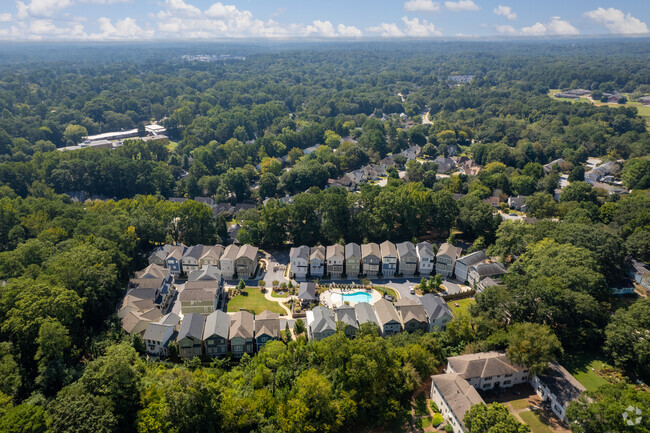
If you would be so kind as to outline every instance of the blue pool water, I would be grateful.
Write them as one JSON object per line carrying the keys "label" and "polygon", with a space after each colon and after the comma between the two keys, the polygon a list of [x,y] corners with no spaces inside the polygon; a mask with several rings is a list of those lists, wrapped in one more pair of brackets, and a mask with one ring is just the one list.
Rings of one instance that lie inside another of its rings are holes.
{"label": "blue pool water", "polygon": [[372,299],[372,297],[369,293],[363,292],[354,292],[356,293],[342,294],[343,301],[346,301],[359,303],[363,302],[364,303],[370,303]]}

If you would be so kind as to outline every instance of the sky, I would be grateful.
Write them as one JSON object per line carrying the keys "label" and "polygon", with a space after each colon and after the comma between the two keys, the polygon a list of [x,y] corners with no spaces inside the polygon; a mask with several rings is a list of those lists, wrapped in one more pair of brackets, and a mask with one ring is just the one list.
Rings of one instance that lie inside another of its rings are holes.
{"label": "sky", "polygon": [[340,39],[443,38],[466,37],[479,39],[483,37],[517,38],[526,37],[612,35],[650,35],[650,0],[612,0],[598,1],[576,0],[440,0],[226,0],[222,2],[205,0],[0,0],[0,40],[86,40],[93,41],[116,40],[192,40],[255,39]]}

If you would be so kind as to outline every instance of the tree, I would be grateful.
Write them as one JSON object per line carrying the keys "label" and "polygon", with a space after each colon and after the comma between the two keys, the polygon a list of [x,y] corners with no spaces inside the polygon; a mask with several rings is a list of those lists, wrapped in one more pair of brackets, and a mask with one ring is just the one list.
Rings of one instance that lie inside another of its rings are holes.
{"label": "tree", "polygon": [[552,195],[543,191],[535,193],[525,200],[526,209],[526,213],[534,217],[541,219],[555,217],[558,213],[558,206]]}
{"label": "tree", "polygon": [[8,410],[0,420],[0,431],[7,433],[49,433],[49,419],[44,409],[39,406],[28,404],[22,404]]}
{"label": "tree", "polygon": [[568,182],[584,181],[584,177],[585,171],[584,167],[580,165],[573,167],[568,177]]}
{"label": "tree", "polygon": [[626,186],[631,189],[645,189],[650,188],[650,160],[644,159],[631,159],[626,161],[621,172],[621,178]]}
{"label": "tree", "polygon": [[21,377],[18,363],[16,362],[12,352],[12,345],[8,342],[2,342],[0,345],[0,392],[10,397],[16,397],[21,384]]}
{"label": "tree", "polygon": [[560,202],[568,202],[572,201],[581,202],[589,202],[598,203],[597,197],[597,193],[591,185],[586,182],[580,181],[576,181],[565,187],[560,194]]}
{"label": "tree", "polygon": [[511,362],[529,367],[532,374],[542,373],[546,369],[548,362],[556,360],[562,353],[562,347],[557,337],[548,326],[531,323],[518,323],[510,327],[508,337],[508,344],[507,353],[508,357]]}
{"label": "tree", "polygon": [[531,429],[526,425],[521,423],[510,413],[505,405],[497,403],[486,405],[481,403],[472,406],[469,411],[465,414],[464,421],[467,433],[527,433]]}
{"label": "tree", "polygon": [[274,197],[277,193],[278,179],[275,173],[267,172],[262,175],[260,179],[259,192],[260,198]]}
{"label": "tree", "polygon": [[65,140],[71,142],[75,144],[79,143],[83,137],[88,135],[88,130],[84,127],[79,125],[69,124],[66,128],[63,135]]}
{"label": "tree", "polygon": [[240,291],[244,291],[246,287],[246,284],[243,279],[240,279],[237,285],[237,290]]}
{"label": "tree", "polygon": [[104,396],[97,396],[86,392],[80,385],[76,383],[61,390],[48,407],[48,412],[52,419],[52,431],[87,433],[111,433],[116,431],[117,423],[110,400]]}
{"label": "tree", "polygon": [[650,302],[646,299],[639,299],[627,309],[618,309],[605,330],[606,338],[604,348],[617,367],[624,369],[627,374],[633,377],[638,377],[645,381],[650,380],[650,347],[647,342],[648,334],[650,327]]}
{"label": "tree", "polygon": [[305,333],[306,329],[303,321],[301,320],[303,319],[297,319],[294,324],[294,334],[297,335],[297,336],[302,334]]}
{"label": "tree", "polygon": [[249,180],[246,171],[242,168],[230,168],[222,177],[222,182],[229,192],[233,193],[239,202],[247,198],[250,194]]}
{"label": "tree", "polygon": [[58,320],[51,318],[46,318],[41,325],[37,341],[38,347],[35,358],[38,363],[38,367],[39,375],[36,379],[36,383],[41,389],[45,395],[52,395],[64,385],[66,378],[66,360],[69,356],[69,352],[72,344],[67,330]]}
{"label": "tree", "polygon": [[641,228],[637,228],[626,240],[625,245],[628,254],[637,259],[646,262],[650,262],[650,230],[645,230]]}

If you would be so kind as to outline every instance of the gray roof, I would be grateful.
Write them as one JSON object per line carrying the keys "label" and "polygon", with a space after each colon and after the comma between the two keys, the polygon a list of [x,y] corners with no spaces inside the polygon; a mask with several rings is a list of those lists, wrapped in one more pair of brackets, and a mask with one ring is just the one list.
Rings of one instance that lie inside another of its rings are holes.
{"label": "gray roof", "polygon": [[350,257],[356,257],[361,260],[361,248],[358,244],[354,243],[349,243],[345,245],[345,258],[347,259]]}
{"label": "gray roof", "polygon": [[359,325],[369,322],[379,325],[376,315],[373,308],[369,303],[362,302],[360,303],[355,303],[354,307],[357,319]]}
{"label": "gray roof", "polygon": [[400,260],[404,257],[408,255],[412,255],[413,257],[417,257],[417,253],[415,247],[413,243],[409,241],[405,242],[403,242],[396,245],[398,255],[399,255]]}
{"label": "gray roof", "polygon": [[460,255],[462,251],[462,248],[458,247],[456,247],[448,243],[443,243],[440,247],[436,256],[446,255],[454,258],[457,259]]}
{"label": "gray roof", "polygon": [[316,296],[316,286],[315,282],[301,282],[299,288],[298,298],[301,300],[313,300],[317,299]]}
{"label": "gray roof", "polygon": [[228,259],[233,261],[237,258],[239,250],[240,247],[236,245],[230,245],[225,248],[224,252],[221,257],[220,260]]}
{"label": "gray roof", "polygon": [[303,245],[302,246],[296,247],[291,248],[290,253],[290,260],[293,260],[297,258],[303,259],[307,261],[309,260],[310,252],[309,246]]}
{"label": "gray roof", "polygon": [[345,259],[344,245],[336,244],[334,245],[327,246],[326,251],[326,256],[327,260],[334,257],[338,257],[342,260],[346,260]]}
{"label": "gray roof", "polygon": [[421,323],[427,323],[427,318],[424,307],[418,301],[411,299],[403,298],[399,300],[395,305],[400,314],[402,319],[402,323],[405,323],[414,320]]}
{"label": "gray roof", "polygon": [[201,314],[196,313],[192,313],[184,316],[180,329],[178,336],[177,341],[179,341],[187,337],[196,339],[201,341],[202,337],[205,320]]}
{"label": "gray roof", "polygon": [[[143,336],[143,339],[165,343],[166,341],[164,337],[170,328],[173,330],[173,325],[166,325],[158,323],[152,322],[148,324]],[[173,333],[170,334],[170,338]]]}
{"label": "gray roof", "polygon": [[374,243],[367,243],[369,244],[364,244],[361,246],[362,258],[368,257],[369,255],[373,255],[377,257],[377,258],[381,258],[380,248],[378,244]]}
{"label": "gray roof", "polygon": [[135,273],[136,279],[155,278],[153,279],[165,279],[169,275],[169,271],[161,266],[155,264],[151,264],[141,271]]}
{"label": "gray roof", "polygon": [[238,259],[244,257],[254,261],[256,260],[258,252],[258,247],[255,247],[251,245],[246,244],[240,247],[236,258]]}
{"label": "gray roof", "polygon": [[397,258],[397,250],[395,244],[389,241],[385,241],[380,244],[380,249],[382,258],[385,257],[393,257]]}
{"label": "gray roof", "polygon": [[273,338],[280,338],[281,335],[280,330],[280,323],[279,314],[268,311],[270,310],[266,310],[261,313],[255,316],[255,333],[256,337],[263,335],[267,335]]}
{"label": "gray roof", "polygon": [[254,331],[254,318],[253,314],[247,311],[238,311],[231,316],[230,339],[237,338],[252,339]]}
{"label": "gray roof", "polygon": [[321,246],[316,246],[311,248],[310,255],[310,260],[314,260],[315,259],[324,261],[325,259],[325,247]]}
{"label": "gray roof", "polygon": [[321,306],[318,306],[312,310],[314,319],[310,326],[312,333],[317,332],[322,332],[328,330],[336,330],[336,324],[334,318],[334,312],[331,310]]}
{"label": "gray roof", "polygon": [[431,376],[433,383],[457,419],[465,426],[463,421],[466,413],[473,405],[485,403],[474,387],[471,385],[461,376],[455,373],[448,373]]}
{"label": "gray roof", "polygon": [[182,302],[188,302],[194,301],[205,302],[214,301],[217,295],[217,287],[212,287],[190,288],[186,287],[183,291],[181,291],[177,299]]}
{"label": "gray roof", "polygon": [[188,276],[188,281],[195,281],[212,280],[221,281],[222,275],[221,270],[217,267],[213,265],[204,266],[202,269],[191,271]]}
{"label": "gray roof", "polygon": [[393,304],[385,299],[381,299],[373,305],[378,322],[382,325],[384,325],[392,320],[396,321],[397,323],[401,323],[399,316]]}
{"label": "gray roof", "polygon": [[231,320],[228,314],[220,310],[216,310],[207,316],[203,333],[202,339],[205,340],[213,336],[217,336],[227,340],[229,336],[230,322]]}
{"label": "gray roof", "polygon": [[494,263],[483,263],[473,266],[473,267],[479,275],[481,277],[491,276],[496,275],[501,275],[506,273],[504,266],[500,263],[496,262]]}
{"label": "gray roof", "polygon": [[217,261],[220,258],[223,253],[225,249],[223,245],[216,245],[212,246],[205,246],[203,250],[203,253],[201,257],[202,258],[209,254],[211,254],[217,257]]}
{"label": "gray roof", "polygon": [[198,261],[198,260],[203,254],[204,245],[200,244],[198,245],[192,246],[188,248],[185,251],[182,257],[183,258],[189,257],[193,258]]}
{"label": "gray roof", "polygon": [[166,258],[166,259],[173,258],[178,259],[176,260],[181,260],[186,248],[184,245],[173,245],[175,246],[170,246],[169,252]]}
{"label": "gray roof", "polygon": [[170,325],[177,326],[180,322],[180,317],[175,313],[169,313],[165,315],[158,321],[158,323],[166,325]]}
{"label": "gray roof", "polygon": [[566,369],[556,362],[550,362],[543,374],[538,374],[539,380],[560,400],[565,404],[569,403],[580,396],[586,389],[583,385],[574,378]]}
{"label": "gray roof", "polygon": [[335,309],[336,321],[345,323],[345,325],[355,327],[353,328],[358,328],[358,324],[357,321],[355,308],[351,306],[344,305]]}
{"label": "gray roof", "polygon": [[458,261],[464,264],[469,268],[471,266],[482,262],[487,259],[487,257],[484,250],[480,250],[467,255],[460,258]]}
{"label": "gray roof", "polygon": [[433,257],[435,256],[432,245],[428,242],[424,241],[417,244],[416,249],[419,256],[427,255]]}
{"label": "gray roof", "polygon": [[429,319],[434,320],[447,316],[448,317],[453,317],[452,311],[444,300],[440,297],[430,293],[419,298],[420,303],[422,304]]}
{"label": "gray roof", "polygon": [[461,355],[448,358],[448,362],[455,372],[465,379],[490,377],[494,376],[519,373],[524,368],[512,365],[504,352],[491,351],[493,352],[483,352],[465,355]]}

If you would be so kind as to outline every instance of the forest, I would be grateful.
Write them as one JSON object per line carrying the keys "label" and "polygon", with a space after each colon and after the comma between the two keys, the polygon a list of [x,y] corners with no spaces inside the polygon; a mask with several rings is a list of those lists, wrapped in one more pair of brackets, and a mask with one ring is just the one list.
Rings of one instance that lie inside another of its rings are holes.
{"label": "forest", "polygon": [[[0,432],[337,432],[381,426],[398,431],[408,424],[411,394],[452,355],[504,349],[523,364],[535,367],[577,352],[597,352],[615,366],[620,376],[570,406],[574,432],[623,431],[619,408],[633,404],[650,414],[647,334],[650,330],[650,303],[644,299],[622,301],[611,293],[627,281],[631,259],[650,262],[650,134],[636,107],[563,102],[548,97],[549,89],[617,90],[634,98],[650,94],[647,40],[514,42],[492,42],[238,45],[168,44],[163,59],[147,44],[84,47],[80,59],[62,46],[29,45],[0,47],[0,368]],[[460,315],[442,332],[378,338],[370,328],[351,341],[341,333],[317,343],[300,336],[269,344],[256,356],[239,361],[198,359],[184,363],[146,359],[142,338],[125,335],[115,313],[129,278],[146,264],[146,254],[162,242],[226,243],[229,220],[240,222],[239,241],[267,248],[354,242],[421,240],[461,242],[468,252],[485,249],[509,267],[502,284],[480,292],[467,315]],[[427,158],[465,154],[483,168],[477,175],[437,176],[437,165],[396,158],[384,186],[364,184],[356,191],[326,185],[331,180],[417,144]],[[118,149],[55,150],[79,142],[83,136],[137,127],[156,120],[166,127],[170,144],[129,139]],[[613,194],[584,182],[583,166],[589,156],[623,163],[621,179],[630,194]],[[528,221],[503,221],[484,198],[527,195]],[[208,196],[219,202],[256,204],[239,215],[213,215],[211,207],[195,201],[173,202],[168,198]],[[182,54],[214,51],[247,56],[243,61],[206,63],[182,61]],[[571,184],[553,199],[561,172],[569,172]],[[448,75],[474,74],[470,84],[450,85]],[[103,198],[82,203],[70,199],[78,191]],[[522,352],[521,339],[535,341],[538,351]],[[565,166],[542,167],[561,157]],[[650,418],[634,431],[650,431]]]}

